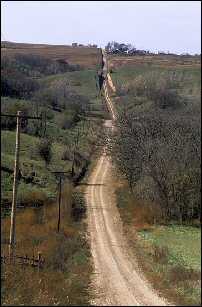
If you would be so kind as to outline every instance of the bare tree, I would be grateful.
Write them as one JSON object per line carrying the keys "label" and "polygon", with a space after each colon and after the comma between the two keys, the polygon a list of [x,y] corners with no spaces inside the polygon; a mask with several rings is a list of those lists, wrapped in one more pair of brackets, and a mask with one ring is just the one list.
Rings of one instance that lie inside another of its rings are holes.
{"label": "bare tree", "polygon": [[[186,109],[178,110],[177,114],[171,110],[155,110],[153,107],[147,115],[143,112],[136,113],[125,111],[121,113],[117,121],[116,128],[111,149],[112,154],[117,165],[128,181],[131,190],[134,195],[137,193],[136,187],[143,178],[149,177],[153,183],[152,187],[153,191],[152,201],[161,204],[161,208],[168,220],[173,219],[177,219],[182,221],[200,217],[200,184],[199,133],[199,121],[195,120],[186,113]],[[194,117],[198,118],[197,113]],[[145,194],[140,197],[144,198]]]}

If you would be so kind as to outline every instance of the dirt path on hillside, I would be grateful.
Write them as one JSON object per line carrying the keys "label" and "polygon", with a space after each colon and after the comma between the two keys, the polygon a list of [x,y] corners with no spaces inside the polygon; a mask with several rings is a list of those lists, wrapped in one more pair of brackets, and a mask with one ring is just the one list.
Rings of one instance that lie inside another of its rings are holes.
{"label": "dirt path on hillside", "polygon": [[[101,156],[98,160],[97,164],[88,182],[86,194],[88,217],[89,233],[91,244],[91,248],[95,270],[92,279],[92,299],[91,304],[95,306],[165,306],[169,304],[157,295],[143,276],[139,269],[131,252],[124,239],[121,221],[116,204],[113,184],[112,181],[112,169],[110,161],[110,157],[106,155],[106,146]],[[109,131],[113,129],[112,124],[112,120],[107,120],[105,124]],[[113,112],[113,106],[111,102],[108,106],[112,114],[112,118],[115,119],[115,115]],[[108,100],[106,99],[107,105]],[[107,94],[108,99],[110,99]]]}

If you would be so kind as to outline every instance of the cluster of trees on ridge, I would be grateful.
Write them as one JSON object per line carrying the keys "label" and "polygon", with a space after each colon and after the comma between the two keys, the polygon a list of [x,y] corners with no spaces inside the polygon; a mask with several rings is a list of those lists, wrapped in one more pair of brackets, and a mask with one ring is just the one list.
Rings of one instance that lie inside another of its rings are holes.
{"label": "cluster of trees on ridge", "polygon": [[[138,49],[134,46],[131,44],[119,43],[115,41],[111,41],[113,42],[108,42],[105,48],[107,49],[109,53],[111,53],[123,55],[156,55],[156,53],[152,52],[151,52],[148,50],[142,50]],[[159,55],[176,55],[178,54],[163,51],[159,51],[158,54]],[[191,55],[187,53],[183,53],[179,56],[191,57],[193,55]],[[201,56],[197,54],[196,54],[194,56]]]}

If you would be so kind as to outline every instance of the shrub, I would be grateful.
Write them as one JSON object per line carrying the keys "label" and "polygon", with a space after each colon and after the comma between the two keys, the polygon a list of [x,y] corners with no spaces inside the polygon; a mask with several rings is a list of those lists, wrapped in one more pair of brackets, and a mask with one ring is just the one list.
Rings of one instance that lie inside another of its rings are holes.
{"label": "shrub", "polygon": [[72,211],[72,216],[75,220],[76,221],[80,220],[84,215],[86,211],[85,203],[84,199],[83,194],[82,192],[78,192],[74,194],[73,194]]}
{"label": "shrub", "polygon": [[27,207],[28,206],[44,206],[48,199],[45,194],[44,192],[38,191],[31,191],[33,192],[28,192],[24,193],[18,197],[18,205]]}
{"label": "shrub", "polygon": [[50,109],[45,107],[45,109],[44,107],[41,111],[41,114],[39,114],[43,117],[42,118],[50,120],[54,118],[54,112]]}
{"label": "shrub", "polygon": [[76,125],[76,124],[79,120],[79,118],[76,112],[77,111],[71,110],[65,110],[63,113],[62,119],[61,117],[60,120],[60,125],[62,129],[68,129]]}
{"label": "shrub", "polygon": [[61,159],[66,161],[69,160],[70,160],[70,151],[66,148],[65,148],[62,153],[62,158]]}
{"label": "shrub", "polygon": [[38,152],[40,156],[46,163],[50,163],[52,156],[52,144],[50,140],[46,139],[43,139],[39,142],[38,147]]}

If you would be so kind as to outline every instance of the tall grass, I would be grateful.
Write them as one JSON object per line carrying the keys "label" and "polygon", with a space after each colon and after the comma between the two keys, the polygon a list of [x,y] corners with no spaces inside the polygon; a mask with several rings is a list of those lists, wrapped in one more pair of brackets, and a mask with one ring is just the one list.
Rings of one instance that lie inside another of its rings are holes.
{"label": "tall grass", "polygon": [[[89,260],[90,254],[90,250],[84,235],[86,227],[84,222],[75,223],[72,219],[72,203],[73,187],[69,184],[65,184],[62,190],[61,205],[61,221],[59,234],[57,231],[58,215],[58,198],[54,202],[38,209],[32,208],[18,209],[16,224],[16,239],[14,255],[23,256],[27,253],[30,258],[34,255],[36,259],[38,251],[42,253],[42,258],[45,257],[45,268],[41,270],[30,268],[21,267],[15,263],[11,265],[4,263],[2,267],[2,305],[13,305],[50,306],[57,305],[61,306],[72,305],[88,305],[89,294],[88,289],[89,277],[91,272],[91,268]],[[5,218],[2,224],[2,252],[5,256],[8,252],[8,245],[10,222],[10,218]]]}

